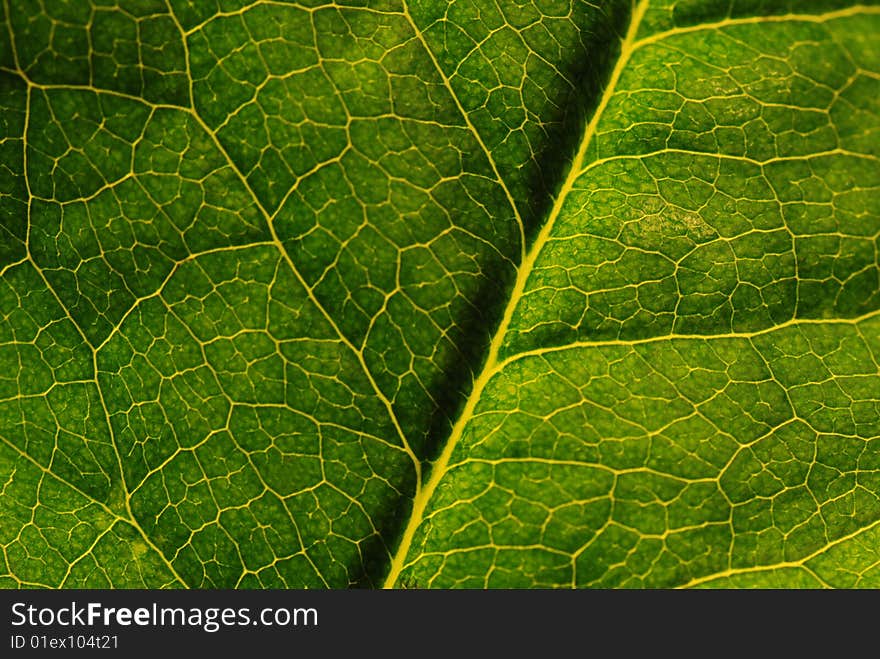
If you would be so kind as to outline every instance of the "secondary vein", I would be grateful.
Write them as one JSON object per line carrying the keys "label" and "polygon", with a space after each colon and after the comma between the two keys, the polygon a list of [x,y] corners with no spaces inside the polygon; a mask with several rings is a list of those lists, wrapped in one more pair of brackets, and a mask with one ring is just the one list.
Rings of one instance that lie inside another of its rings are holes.
{"label": "secondary vein", "polygon": [[517,221],[519,232],[521,256],[521,263],[526,258],[526,227],[518,207],[506,183],[501,175],[493,156],[460,100],[448,77],[443,70],[435,54],[427,42],[422,32],[416,24],[410,13],[406,2],[403,2],[404,14],[419,41],[429,57],[435,69],[438,73],[467,126],[484,153],[498,182],[502,189]]}

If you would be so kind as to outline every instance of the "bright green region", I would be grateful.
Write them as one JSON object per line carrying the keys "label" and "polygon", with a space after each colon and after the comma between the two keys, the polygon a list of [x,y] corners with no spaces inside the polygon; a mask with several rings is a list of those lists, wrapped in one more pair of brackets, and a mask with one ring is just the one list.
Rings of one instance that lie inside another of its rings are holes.
{"label": "bright green region", "polygon": [[[803,324],[752,337],[663,340],[612,346],[569,348],[516,359],[499,372],[486,388],[412,545],[409,566],[401,577],[426,586],[533,587],[666,587],[690,584],[717,573],[806,560],[837,541],[880,521],[877,472],[880,452],[880,427],[876,397],[880,382],[880,323],[875,319],[857,323]],[[510,571],[495,569],[498,564],[530,566]]]}
{"label": "bright green region", "polygon": [[706,589],[720,588],[725,589],[741,588],[778,589],[813,589],[827,587],[815,574],[802,567],[785,567],[773,569],[739,573],[729,576],[715,578],[692,587]]}
{"label": "bright green region", "polygon": [[182,264],[158,295],[140,304],[98,354],[99,377],[116,443],[121,453],[135,517],[190,587],[303,587],[373,585],[381,578],[399,516],[398,502],[413,493],[412,464],[358,361],[314,306],[274,246],[208,254]]}
{"label": "bright green region", "polygon": [[143,538],[103,506],[4,442],[0,444],[0,480],[3,484],[3,514],[0,518],[0,545],[3,549],[2,567],[12,580],[3,587],[46,588],[76,587],[159,588],[179,585],[157,552],[144,542]]}
{"label": "bright green region", "polygon": [[125,522],[119,521],[96,538],[86,552],[69,569],[61,587],[81,589],[106,589],[118,587],[143,589],[181,588],[183,584],[175,578],[155,548],[148,545],[143,536]]}
{"label": "bright green region", "polygon": [[796,318],[854,318],[880,308],[880,272],[877,255],[880,113],[876,109],[880,60],[876,50],[859,47],[880,31],[880,17],[871,15],[818,23],[792,22],[737,26],[670,36],[658,42],[638,42],[598,125],[581,174],[575,181],[535,263],[506,338],[505,353],[584,340],[630,340],[670,334],[711,334],[754,331]]}
{"label": "bright green region", "polygon": [[[283,211],[279,219],[282,233],[297,231],[285,244],[318,298],[329,309],[348,339],[364,350],[366,362],[384,395],[393,402],[394,411],[419,456],[429,457],[451,426],[453,415],[470,385],[472,365],[477,364],[489,340],[488,323],[497,309],[497,303],[512,274],[511,260],[492,245],[501,235],[511,249],[515,243],[509,214],[505,226],[472,200],[484,199],[489,207],[504,207],[505,202],[495,184],[454,167],[436,174],[434,189],[424,190],[393,181],[385,191],[388,197],[370,198],[378,188],[365,186],[363,195],[340,184],[353,172],[371,174],[365,159],[353,157],[308,178],[292,199],[290,216]],[[410,149],[416,148],[397,127],[389,126],[389,137],[404,138]],[[442,143],[448,138],[433,128],[423,134]],[[458,140],[465,135],[457,131],[451,136]]]}
{"label": "bright green region", "polygon": [[[641,36],[688,27],[697,27],[701,24],[719,23],[732,19],[748,19],[758,16],[783,17],[789,15],[807,16],[829,12],[851,12],[853,4],[850,0],[731,0],[727,2],[700,0],[651,0],[639,32]],[[872,6],[877,4],[876,0],[860,0],[858,6]]]}
{"label": "bright green region", "polygon": [[877,526],[875,525],[840,542],[819,553],[805,564],[828,586],[836,588],[880,588],[880,557],[878,549],[880,539]]}
{"label": "bright green region", "polygon": [[118,493],[123,489],[119,468],[94,375],[91,351],[83,344],[82,337],[31,264],[25,262],[6,271],[0,283],[0,316],[4,321],[0,327],[0,437],[43,469],[48,470],[93,499],[114,509],[120,505]]}
{"label": "bright green region", "polygon": [[697,587],[708,588],[877,588],[880,584],[880,556],[878,552],[880,532],[876,524],[830,544],[796,567],[783,567],[748,571],[710,579],[701,583]]}

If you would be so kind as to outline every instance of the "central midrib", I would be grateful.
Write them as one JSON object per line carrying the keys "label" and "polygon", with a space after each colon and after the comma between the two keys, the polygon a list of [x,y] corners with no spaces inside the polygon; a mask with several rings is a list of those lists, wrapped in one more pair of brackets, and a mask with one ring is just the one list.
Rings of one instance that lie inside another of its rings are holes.
{"label": "central midrib", "polygon": [[559,189],[548,217],[519,267],[516,280],[510,295],[501,321],[492,338],[487,357],[479,374],[475,379],[469,396],[437,460],[433,463],[427,480],[414,497],[412,511],[391,561],[384,588],[394,588],[404,568],[415,534],[424,520],[426,511],[436,489],[447,472],[450,460],[480,400],[482,393],[497,372],[500,362],[499,355],[516,308],[537,258],[548,239],[570,191],[581,174],[587,150],[596,132],[599,121],[613,94],[622,73],[637,42],[636,36],[648,5],[648,0],[642,0],[634,7],[627,32],[621,43],[620,54],[607,82],[599,103],[585,129],[577,151],[564,181]]}

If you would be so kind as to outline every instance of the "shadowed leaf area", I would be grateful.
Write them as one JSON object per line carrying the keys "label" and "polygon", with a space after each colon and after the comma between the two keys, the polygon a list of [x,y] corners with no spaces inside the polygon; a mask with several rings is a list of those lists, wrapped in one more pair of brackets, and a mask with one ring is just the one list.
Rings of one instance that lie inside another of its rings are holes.
{"label": "shadowed leaf area", "polygon": [[374,0],[288,3],[239,0],[3,0],[0,51],[0,586],[65,588],[534,587],[877,587],[880,580],[880,4],[839,0],[523,0]]}

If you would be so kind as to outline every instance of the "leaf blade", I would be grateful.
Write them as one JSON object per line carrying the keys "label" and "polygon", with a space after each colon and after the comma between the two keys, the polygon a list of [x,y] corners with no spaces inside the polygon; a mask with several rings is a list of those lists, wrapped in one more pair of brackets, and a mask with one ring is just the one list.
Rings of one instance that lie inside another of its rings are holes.
{"label": "leaf blade", "polygon": [[1,529],[3,585],[188,587],[503,586],[848,586],[873,583],[871,537],[876,522],[877,354],[877,93],[877,7],[830,0],[803,6],[676,2],[549,3],[504,7],[491,3],[378,2],[361,7],[170,2],[121,8],[57,5],[31,18],[15,1],[5,2],[0,61],[4,171],[0,271],[2,501],[14,513]]}

